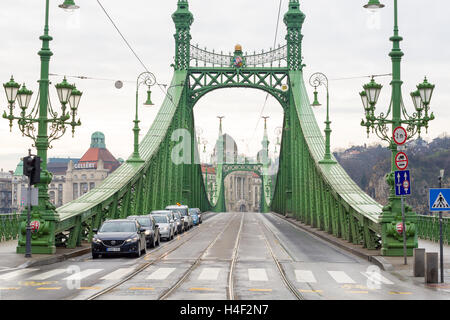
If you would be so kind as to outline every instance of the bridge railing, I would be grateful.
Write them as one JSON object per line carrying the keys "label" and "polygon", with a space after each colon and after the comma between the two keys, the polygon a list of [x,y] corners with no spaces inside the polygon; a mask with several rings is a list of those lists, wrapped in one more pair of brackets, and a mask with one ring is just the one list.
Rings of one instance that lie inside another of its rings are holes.
{"label": "bridge railing", "polygon": [[14,240],[18,238],[19,228],[20,213],[9,213],[5,214],[0,214],[0,242],[12,240]]}
{"label": "bridge railing", "polygon": [[[417,223],[418,237],[425,240],[429,240],[437,242],[440,238],[440,231],[439,216],[433,216],[417,215]],[[443,242],[449,245],[450,243],[450,217],[443,217]]]}

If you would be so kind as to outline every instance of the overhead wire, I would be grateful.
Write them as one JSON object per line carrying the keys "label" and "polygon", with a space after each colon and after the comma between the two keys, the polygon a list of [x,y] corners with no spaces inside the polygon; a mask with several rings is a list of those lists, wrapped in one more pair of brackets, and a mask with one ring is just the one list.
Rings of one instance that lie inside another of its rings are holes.
{"label": "overhead wire", "polygon": [[[277,19],[275,35],[274,39],[273,48],[275,48],[277,40],[279,27],[280,18],[282,5],[283,0],[280,0],[279,5]],[[262,109],[259,116],[253,133],[252,138],[254,137],[258,127],[263,114],[269,97],[269,95],[267,92],[265,99]]]}
{"label": "overhead wire", "polygon": [[[130,44],[118,27],[114,21],[100,1],[101,0],[97,0],[97,2],[107,17],[119,34],[127,46],[132,52],[143,68],[148,72],[154,75],[153,73],[149,71],[149,70],[145,64]],[[169,96],[167,92],[166,93],[162,87],[167,85],[160,84],[157,80],[156,83],[167,99],[168,98],[171,102],[174,105],[172,97]],[[155,75],[155,79],[156,81],[156,77]]]}

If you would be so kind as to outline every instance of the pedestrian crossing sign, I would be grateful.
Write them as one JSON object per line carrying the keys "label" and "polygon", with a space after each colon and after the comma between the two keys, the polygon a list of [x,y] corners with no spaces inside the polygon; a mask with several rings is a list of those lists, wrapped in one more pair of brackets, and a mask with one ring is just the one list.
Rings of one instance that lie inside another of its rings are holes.
{"label": "pedestrian crossing sign", "polygon": [[430,189],[429,192],[429,197],[430,211],[450,211],[450,189]]}

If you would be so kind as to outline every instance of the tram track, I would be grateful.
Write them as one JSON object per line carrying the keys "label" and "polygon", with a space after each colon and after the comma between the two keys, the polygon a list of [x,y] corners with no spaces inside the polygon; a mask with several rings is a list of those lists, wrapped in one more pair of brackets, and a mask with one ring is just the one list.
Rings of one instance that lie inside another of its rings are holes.
{"label": "tram track", "polygon": [[234,289],[234,279],[233,277],[236,264],[238,256],[238,252],[240,243],[241,234],[243,226],[244,218],[244,214],[242,214],[242,216],[240,226],[238,233],[236,242],[233,251],[232,260],[230,265],[230,269],[228,279],[228,292],[227,290],[229,300],[235,300]]}
{"label": "tram track", "polygon": [[[189,234],[185,232],[180,238],[187,238],[177,244],[175,241],[175,245],[167,251],[153,260],[145,263],[140,266],[130,274],[121,280],[89,297],[85,300],[94,300],[111,292],[123,284],[132,279],[139,274],[144,271],[149,267],[162,260],[170,254],[179,248],[183,245],[202,233],[201,229],[197,229],[195,233],[188,237]],[[167,245],[158,247],[145,255],[144,259],[148,257],[150,253],[153,254],[157,253],[168,247],[170,247],[172,243],[168,243]],[[217,225],[221,221],[215,221],[210,227]],[[213,218],[218,216],[216,214]]]}
{"label": "tram track", "polygon": [[[221,237],[231,224],[236,216],[235,213],[230,219],[230,220],[224,228],[204,250],[202,250],[199,256],[195,261],[185,272],[179,280],[171,287],[164,292],[157,300],[165,300],[177,290],[200,264],[205,253],[211,248],[212,248],[219,238]],[[242,215],[241,224],[242,226],[242,220],[244,215]]]}
{"label": "tram track", "polygon": [[[274,232],[267,227],[260,217],[259,218],[258,225],[264,238],[267,247],[272,258],[275,263],[283,281],[285,285],[294,295],[298,300],[305,300],[304,296],[300,293],[292,282],[288,278],[285,271],[280,262],[276,257],[271,246],[269,241],[263,229],[263,228],[270,232],[277,240],[278,238]],[[285,252],[293,259],[287,250],[283,247],[282,247]]]}

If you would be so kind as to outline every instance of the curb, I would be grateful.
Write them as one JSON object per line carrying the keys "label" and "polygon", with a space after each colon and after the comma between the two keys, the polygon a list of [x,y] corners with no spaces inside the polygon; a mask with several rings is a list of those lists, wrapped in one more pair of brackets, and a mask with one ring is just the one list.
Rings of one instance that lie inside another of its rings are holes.
{"label": "curb", "polygon": [[343,243],[339,241],[331,235],[327,236],[320,232],[315,230],[311,227],[303,224],[299,221],[291,217],[287,217],[277,213],[271,212],[273,214],[278,217],[299,228],[308,233],[313,235],[334,245],[351,253],[372,263],[376,265],[381,269],[385,271],[390,271],[395,270],[393,266],[381,256],[380,256],[378,251],[374,251],[374,255],[367,254],[367,253],[352,247],[348,246]]}
{"label": "curb", "polygon": [[41,259],[34,261],[30,261],[23,264],[17,267],[21,269],[41,266],[53,264],[65,261],[71,258],[77,257],[88,253],[92,250],[89,246],[88,248],[84,248],[73,252],[63,254]]}

